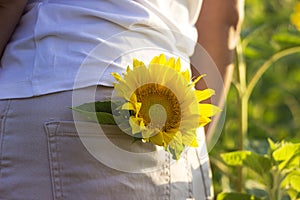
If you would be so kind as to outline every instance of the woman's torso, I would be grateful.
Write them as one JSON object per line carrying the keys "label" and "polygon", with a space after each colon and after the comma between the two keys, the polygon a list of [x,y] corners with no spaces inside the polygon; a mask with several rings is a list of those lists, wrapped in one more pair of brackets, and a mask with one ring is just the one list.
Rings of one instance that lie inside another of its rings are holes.
{"label": "woman's torso", "polygon": [[[155,0],[148,1],[144,0],[129,1],[125,0],[112,0],[108,1],[92,0],[87,1],[75,0],[42,0],[36,1],[32,0],[28,3],[18,27],[7,46],[1,61],[0,70],[0,99],[28,97],[61,91],[70,90],[76,87],[85,87],[97,84],[111,86],[114,79],[109,75],[113,71],[122,71],[131,61],[131,57],[142,57],[146,62],[162,51],[167,51],[188,58],[192,54],[197,35],[193,26],[200,10],[201,2],[189,0],[184,1],[176,0],[161,1]],[[79,72],[81,68],[84,72]]]}

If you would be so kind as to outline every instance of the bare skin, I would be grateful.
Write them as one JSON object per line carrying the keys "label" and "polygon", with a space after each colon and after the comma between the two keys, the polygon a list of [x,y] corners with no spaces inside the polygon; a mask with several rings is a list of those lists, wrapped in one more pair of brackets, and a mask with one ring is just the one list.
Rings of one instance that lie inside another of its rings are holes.
{"label": "bare skin", "polygon": [[0,0],[0,51],[0,57],[2,56],[4,49],[14,30],[19,21],[20,18],[27,2],[27,0]]}
{"label": "bare skin", "polygon": [[[200,82],[195,86],[199,89],[202,89],[206,87],[213,88],[216,92],[213,103],[217,102],[220,107],[223,107],[226,95],[230,85],[234,67],[233,63],[234,59],[234,52],[236,44],[239,38],[240,30],[244,14],[244,0],[203,0],[203,3],[200,15],[196,24],[199,35],[198,42],[207,52],[213,60],[216,65],[222,80],[218,79],[215,74],[208,66],[208,61],[196,52],[191,58],[192,62],[205,69],[203,72],[207,74],[204,81]],[[192,68],[193,76],[199,75],[198,71]],[[213,127],[216,121],[209,126]],[[208,134],[211,131],[207,130]]]}

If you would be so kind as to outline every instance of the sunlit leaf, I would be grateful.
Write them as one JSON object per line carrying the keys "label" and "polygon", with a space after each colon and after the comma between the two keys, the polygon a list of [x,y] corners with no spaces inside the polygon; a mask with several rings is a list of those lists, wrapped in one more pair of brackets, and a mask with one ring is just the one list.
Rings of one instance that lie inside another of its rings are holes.
{"label": "sunlit leaf", "polygon": [[281,170],[284,168],[288,169],[288,168],[299,165],[300,153],[300,144],[287,143],[283,143],[283,144],[281,147],[274,151],[272,155],[274,160],[280,162],[279,167],[280,171]]}
{"label": "sunlit leaf", "polygon": [[269,146],[272,152],[273,151],[279,146],[277,144],[273,142],[269,137],[268,140]]}
{"label": "sunlit leaf", "polygon": [[297,200],[296,197],[297,199],[298,192],[295,190],[291,188],[290,188],[286,190],[287,193],[291,199],[293,199]]}
{"label": "sunlit leaf", "polygon": [[285,178],[282,182],[281,185],[284,188],[290,188],[298,192],[300,192],[300,168],[299,168],[297,169],[296,169],[290,172]]}
{"label": "sunlit leaf", "polygon": [[259,198],[254,196],[254,195],[239,193],[222,193],[217,196],[217,200],[262,200]]}
{"label": "sunlit leaf", "polygon": [[231,166],[243,166],[247,167],[255,172],[260,176],[264,176],[268,173],[271,168],[271,160],[267,157],[263,155],[260,155],[250,151],[235,151],[237,152],[233,152],[221,154],[221,156],[225,162],[226,163]]}

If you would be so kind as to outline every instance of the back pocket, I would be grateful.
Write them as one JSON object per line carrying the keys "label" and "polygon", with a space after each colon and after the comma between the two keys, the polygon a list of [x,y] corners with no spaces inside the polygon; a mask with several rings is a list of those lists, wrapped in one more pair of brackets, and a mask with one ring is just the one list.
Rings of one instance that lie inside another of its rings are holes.
{"label": "back pocket", "polygon": [[[149,198],[158,195],[162,197],[165,195],[168,184],[169,177],[168,168],[169,170],[168,154],[158,147],[148,143],[146,144],[138,141],[133,143],[133,138],[124,133],[115,125],[100,125],[95,123],[85,122],[59,121],[52,121],[45,123],[46,134],[47,132],[50,167],[54,199],[87,199],[91,200],[96,199],[128,199],[145,199],[145,194],[149,194]],[[157,184],[161,185],[158,187],[152,187]]]}

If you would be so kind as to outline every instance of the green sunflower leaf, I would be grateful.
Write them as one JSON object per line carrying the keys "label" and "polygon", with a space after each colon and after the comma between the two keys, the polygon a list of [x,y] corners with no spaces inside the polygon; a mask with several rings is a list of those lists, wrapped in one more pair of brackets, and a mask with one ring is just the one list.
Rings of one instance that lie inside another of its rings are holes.
{"label": "green sunflower leaf", "polygon": [[237,151],[235,152],[225,153],[221,154],[222,159],[229,165],[232,166],[243,166],[247,167],[255,172],[260,176],[264,176],[269,173],[269,171],[271,168],[271,159],[263,155],[260,155],[250,151]]}
{"label": "green sunflower leaf", "polygon": [[111,113],[111,102],[109,101],[105,101],[103,102],[96,102],[86,103],[76,107],[72,107],[71,109],[81,114],[89,120],[95,121],[101,124],[116,124],[113,116]]}
{"label": "green sunflower leaf", "polygon": [[176,145],[174,148],[170,147],[168,147],[167,151],[172,155],[172,159],[177,160],[179,160],[182,152],[183,152],[184,148],[184,146],[182,145]]}
{"label": "green sunflower leaf", "polygon": [[282,146],[277,149],[273,152],[272,156],[274,160],[280,163],[279,165],[279,169],[281,170],[284,169],[288,169],[299,165],[300,155],[300,145],[299,143],[295,144],[293,143],[283,143]]}
{"label": "green sunflower leaf", "polygon": [[112,113],[111,107],[112,103],[111,101],[97,101],[95,102],[85,103],[79,106],[76,107],[74,107],[83,111],[94,112],[101,112]]}
{"label": "green sunflower leaf", "polygon": [[281,185],[282,188],[289,188],[289,187],[294,190],[298,192],[299,194],[300,190],[300,169],[296,169],[294,170],[289,173],[288,174],[282,182]]}
{"label": "green sunflower leaf", "polygon": [[288,188],[290,189],[286,189],[286,193],[289,195],[290,199],[297,200],[299,200],[299,192],[298,192],[292,188]]}
{"label": "green sunflower leaf", "polygon": [[183,143],[182,142],[182,138],[181,134],[176,134],[171,142],[170,142],[167,150],[169,151],[172,156],[172,157],[174,160],[178,160],[185,147]]}

